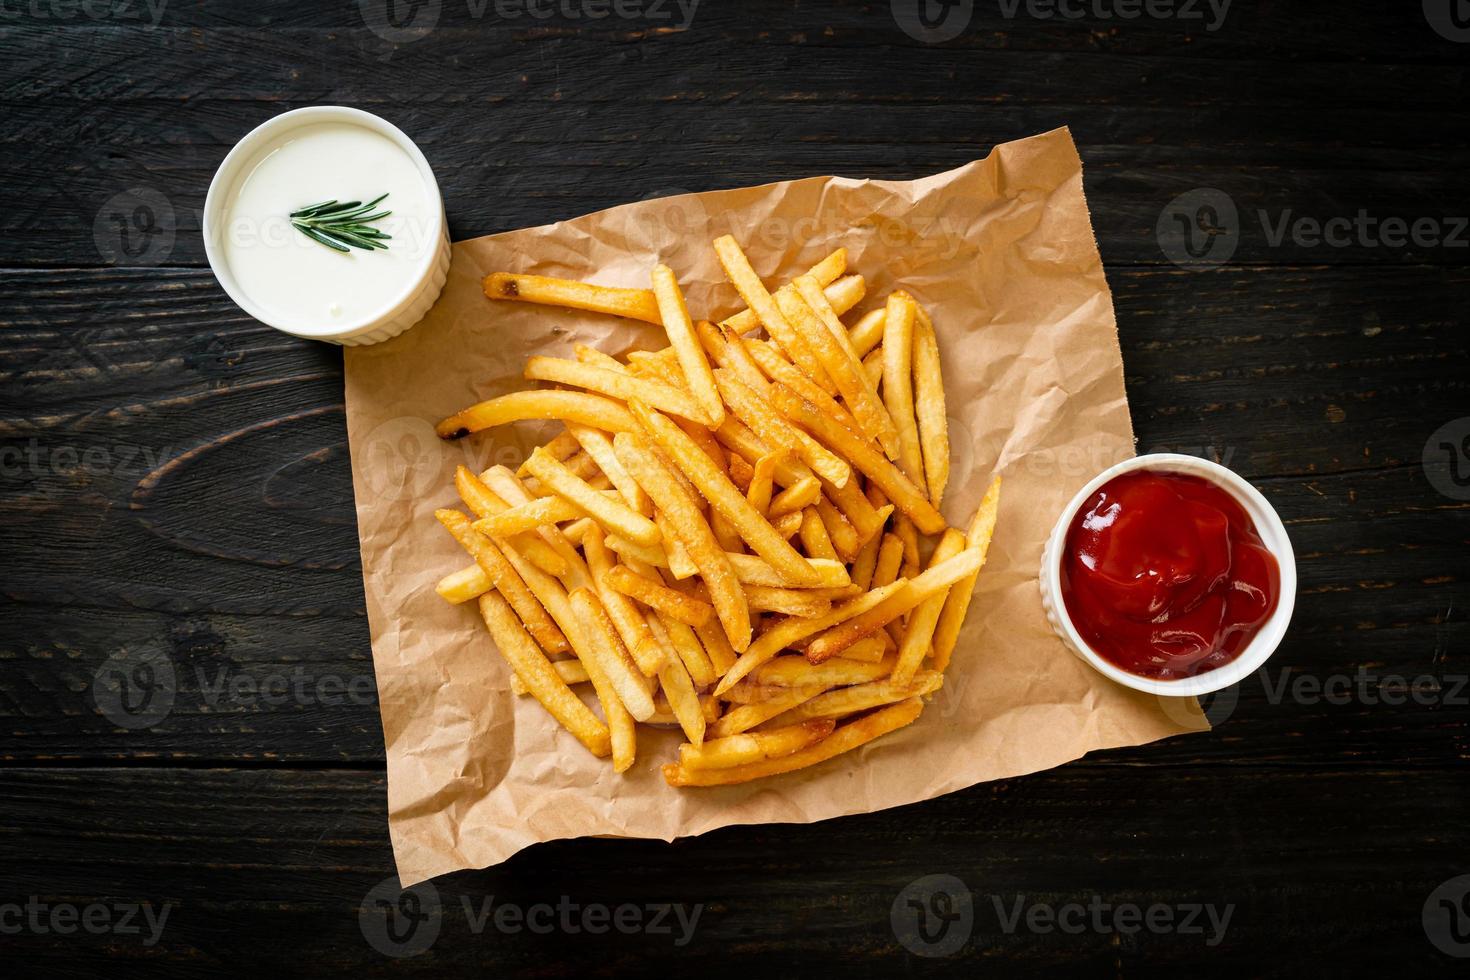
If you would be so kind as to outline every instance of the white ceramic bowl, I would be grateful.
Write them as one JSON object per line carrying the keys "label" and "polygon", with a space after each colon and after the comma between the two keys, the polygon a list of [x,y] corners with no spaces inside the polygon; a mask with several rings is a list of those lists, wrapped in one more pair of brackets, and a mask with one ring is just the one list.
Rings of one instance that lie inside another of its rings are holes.
{"label": "white ceramic bowl", "polygon": [[[1079,657],[1113,681],[1133,689],[1164,696],[1197,696],[1230,687],[1258,669],[1278,647],[1293,613],[1297,579],[1293,548],[1279,515],[1259,491],[1228,468],[1201,458],[1176,454],[1150,454],[1129,459],[1104,471],[1083,487],[1063,509],[1044,548],[1040,576],[1042,600],[1050,624],[1067,645]],[[1078,510],[1101,486],[1121,474],[1141,470],[1184,474],[1203,478],[1230,494],[1249,514],[1263,543],[1276,558],[1280,571],[1280,591],[1276,609],[1234,661],[1194,677],[1175,680],[1157,680],[1130,674],[1101,657],[1083,640],[1069,616],[1061,590],[1061,561],[1067,534]]]}
{"label": "white ceramic bowl", "polygon": [[[445,283],[450,259],[450,248],[441,195],[434,174],[422,152],[399,128],[373,114],[344,106],[317,106],[288,111],[265,122],[243,137],[223,160],[209,187],[202,224],[206,253],[213,272],[223,289],[245,312],[261,322],[295,336],[345,345],[366,345],[389,339],[415,325],[436,301]],[[299,127],[328,123],[349,123],[372,130],[398,145],[417,165],[431,203],[429,237],[437,245],[425,251],[412,277],[390,303],[357,322],[318,328],[286,326],[259,305],[241,287],[230,270],[222,237],[226,232],[228,199],[244,168],[264,145]]]}

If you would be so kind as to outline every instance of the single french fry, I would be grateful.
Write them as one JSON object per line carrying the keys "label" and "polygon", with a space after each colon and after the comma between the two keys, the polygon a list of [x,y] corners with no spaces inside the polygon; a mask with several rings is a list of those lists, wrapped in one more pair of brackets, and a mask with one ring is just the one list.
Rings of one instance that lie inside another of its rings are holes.
{"label": "single french fry", "polygon": [[805,553],[811,558],[824,558],[832,560],[840,560],[819,514],[814,507],[808,507],[803,512],[803,519],[799,533]]}
{"label": "single french fry", "polygon": [[825,616],[814,619],[788,618],[770,628],[757,637],[721,680],[715,691],[716,696],[720,696],[753,671],[796,642],[831,629],[880,605],[905,587],[907,583],[895,582],[842,603]]}
{"label": "single french fry", "polygon": [[581,363],[620,373],[628,373],[628,366],[614,357],[588,345],[582,344],[576,344],[574,348],[576,359]]}
{"label": "single french fry", "polygon": [[677,530],[666,513],[655,508],[654,519],[663,535],[662,545],[667,558],[666,562],[649,562],[660,568],[668,568],[677,579],[684,580],[699,573],[699,568],[693,561]]}
{"label": "single french fry", "polygon": [[704,421],[712,428],[717,428],[724,420],[725,410],[717,391],[709,363],[695,333],[685,300],[673,272],[668,266],[660,264],[654,268],[651,278],[663,325],[694,399],[704,413]]}
{"label": "single french fry", "polygon": [[717,677],[723,676],[738,658],[721,625],[716,619],[694,628]]}
{"label": "single french fry", "polygon": [[781,536],[789,541],[798,533],[803,522],[803,511],[795,511],[784,514],[773,520],[772,525]]}
{"label": "single french fry", "polygon": [[865,359],[869,353],[883,342],[886,325],[886,307],[879,307],[862,316],[849,332],[849,340],[855,354],[861,359]]}
{"label": "single french fry", "polygon": [[594,755],[605,758],[611,750],[609,729],[595,716],[558,675],[524,629],[510,605],[497,593],[487,591],[478,599],[482,617],[502,657],[543,706]]}
{"label": "single french fry", "polygon": [[805,656],[812,664],[820,664],[858,640],[880,629],[917,606],[931,595],[944,593],[955,582],[978,569],[982,557],[972,549],[966,549],[932,567],[913,579],[898,579],[895,593],[866,611],[824,631],[807,646]]}
{"label": "single french fry", "polygon": [[790,725],[813,719],[836,718],[916,697],[926,697],[938,691],[943,685],[943,675],[936,671],[923,671],[905,683],[886,678],[830,691],[820,694],[785,712],[770,719],[767,724],[772,728]]}
{"label": "single french fry", "polygon": [[[771,500],[768,510],[769,517],[774,518],[803,510],[816,502],[821,493],[821,483],[813,476],[802,481],[784,490]],[[812,557],[833,557],[826,555],[813,555]]]}
{"label": "single french fry", "polygon": [[884,367],[884,351],[881,345],[864,358],[863,363],[864,370],[868,377],[870,383],[876,387],[881,384]]}
{"label": "single french fry", "polygon": [[745,732],[824,692],[815,690],[804,690],[782,689],[778,695],[770,700],[754,703],[736,705],[724,713],[707,731],[707,736],[711,738],[727,737]]}
{"label": "single french fry", "polygon": [[[563,683],[572,686],[583,683],[588,683],[590,679],[582,662],[575,658],[550,661],[551,666]],[[512,673],[510,680],[510,690],[518,696],[527,696],[531,695],[531,690],[520,677],[518,673]]]}
{"label": "single french fry", "polygon": [[777,687],[801,687],[809,685],[838,686],[866,683],[889,675],[897,661],[891,656],[875,664],[871,664],[837,658],[814,664],[805,657],[793,655],[775,658],[758,668],[750,675],[753,684]]}
{"label": "single french fry", "polygon": [[649,688],[627,652],[595,592],[589,588],[579,588],[571,593],[570,600],[587,639],[589,656],[583,659],[595,687],[598,672],[602,672],[617,694],[617,699],[635,719],[642,720],[654,711]]}
{"label": "single french fry", "polygon": [[[776,568],[758,556],[741,554],[727,554],[727,558],[739,581],[747,585],[779,587],[792,587],[793,583]],[[811,588],[838,588],[851,584],[847,569],[838,561],[815,559],[804,559],[815,580]]]}
{"label": "single french fry", "polygon": [[605,580],[608,587],[660,611],[677,620],[698,627],[709,621],[715,614],[712,605],[639,575],[630,570],[626,565],[617,565],[608,571]]}
{"label": "single french fry", "polygon": [[923,468],[930,501],[936,508],[940,505],[950,472],[950,452],[947,411],[937,337],[926,316],[919,318],[914,337],[913,366],[914,401]]}
{"label": "single french fry", "polygon": [[[845,248],[839,248],[805,273],[811,276],[828,289],[835,284],[846,270],[847,253]],[[762,325],[754,309],[747,309],[721,322],[721,328],[733,330],[738,334],[747,333]],[[839,295],[830,300],[835,307],[848,298],[851,288],[850,284],[839,289]],[[777,292],[794,290],[794,286],[788,285],[783,286]],[[851,300],[848,308],[860,301],[861,292],[857,298]],[[861,276],[848,277],[862,280]]]}
{"label": "single french fry", "polygon": [[702,690],[717,682],[713,664],[691,627],[650,608],[645,618],[659,641],[671,649],[687,671],[694,685]]}
{"label": "single french fry", "polygon": [[667,516],[691,560],[699,570],[711,595],[711,602],[733,648],[737,651],[744,651],[751,641],[751,627],[748,608],[733,563],[715,538],[694,495],[675,480],[661,460],[638,437],[622,434],[614,440],[615,452],[632,477],[649,493],[659,511]]}
{"label": "single french fry", "polygon": [[[891,458],[895,458],[899,450],[899,432],[862,368],[860,359],[850,353],[847,334],[816,282],[805,276],[795,280],[798,293],[780,307],[795,328],[808,342],[867,438],[878,443]],[[823,307],[836,327],[834,332],[808,300],[808,296]]]}
{"label": "single french fry", "polygon": [[587,532],[590,528],[599,526],[591,517],[583,517],[563,527],[562,532],[568,541],[575,546],[580,546]]}
{"label": "single french fry", "polygon": [[906,476],[922,489],[924,485],[922,458],[914,408],[912,369],[914,328],[917,312],[915,302],[905,294],[895,293],[888,300],[885,331],[882,388],[884,402],[899,433],[899,464]]}
{"label": "single french fry", "polygon": [[610,437],[601,430],[576,423],[569,423],[567,428],[569,433],[608,478],[630,508],[646,517],[653,517],[653,506],[651,500],[616,458]]}
{"label": "single french fry", "polygon": [[567,652],[570,648],[567,640],[515,569],[492,541],[474,530],[469,520],[457,510],[442,509],[435,512],[435,516],[484,571],[493,585],[506,599],[524,623],[526,628],[541,647],[551,653]]}
{"label": "single french fry", "polygon": [[645,677],[651,677],[658,673],[666,659],[667,649],[658,642],[649,628],[642,612],[628,596],[606,585],[607,576],[615,565],[610,551],[606,546],[602,529],[594,526],[585,535],[583,544],[592,581],[605,610],[634,661]]}
{"label": "single french fry", "polygon": [[871,586],[882,539],[880,535],[874,535],[861,548],[853,561],[850,573],[853,583],[865,590]]}
{"label": "single french fry", "polygon": [[884,500],[881,504],[871,503],[855,480],[844,487],[837,487],[831,484],[824,484],[823,489],[825,494],[854,527],[860,546],[879,536],[893,510],[893,506]]}
{"label": "single french fry", "polygon": [[[777,463],[787,454],[774,452],[762,456],[753,467],[749,487],[746,492],[747,499],[758,512],[769,517],[769,512],[774,486],[774,473]],[[741,457],[732,456],[732,474],[734,459]]]}
{"label": "single french fry", "polygon": [[662,381],[648,379],[575,361],[538,355],[528,359],[523,372],[524,378],[573,386],[621,400],[637,398],[665,412],[705,424],[712,421],[704,406],[689,393]]}
{"label": "single french fry", "polygon": [[891,639],[885,632],[870,636],[858,641],[835,656],[839,658],[859,661],[867,663],[876,663],[882,661],[892,645]]}
{"label": "single french fry", "polygon": [[728,552],[743,551],[744,545],[739,533],[732,523],[720,512],[712,509],[709,516],[711,528],[722,549]]}
{"label": "single french fry", "polygon": [[707,723],[699,698],[689,674],[679,658],[670,656],[663,664],[658,673],[660,686],[673,714],[689,742],[696,746],[703,745]]}
{"label": "single french fry", "polygon": [[[568,430],[564,430],[541,447],[558,460],[564,462],[581,450],[581,446]],[[528,475],[523,462],[516,472],[518,476],[524,477]]]}
{"label": "single french fry", "polygon": [[823,523],[828,537],[839,558],[845,562],[850,562],[855,558],[859,547],[859,537],[855,528],[827,497],[819,496],[814,506]]}
{"label": "single french fry", "polygon": [[[934,632],[933,643],[933,669],[943,672],[948,666],[955,647],[960,629],[966,617],[979,571],[978,567],[975,572],[957,582],[951,589]],[[967,535],[967,547],[979,551],[983,565],[996,524],[1002,479],[996,475],[976,511]]]}
{"label": "single french fry", "polygon": [[539,276],[507,273],[493,273],[483,279],[483,291],[489,299],[510,300],[575,309],[624,317],[659,325],[661,321],[655,295],[649,290],[599,286],[576,281]]}
{"label": "single french fry", "polygon": [[822,414],[809,402],[781,384],[772,385],[773,400],[778,410],[787,418],[803,428],[824,444],[846,458],[857,469],[878,485],[899,510],[911,518],[920,531],[926,534],[938,534],[948,525],[912,480],[855,434]]}
{"label": "single french fry", "polygon": [[860,273],[842,277],[824,288],[824,295],[835,313],[840,317],[858,305],[866,295],[866,281]]}
{"label": "single french fry", "polygon": [[[562,461],[563,465],[576,476],[591,483],[606,479],[595,459],[584,451],[578,450]],[[551,496],[550,492],[541,487],[539,482],[532,477],[519,478],[524,489],[534,497]],[[521,468],[526,467],[523,462]]]}
{"label": "single french fry", "polygon": [[506,510],[475,522],[474,529],[483,534],[509,537],[536,529],[542,526],[581,519],[588,515],[572,501],[553,496],[538,498],[527,504],[510,507]]}
{"label": "single french fry", "polygon": [[920,565],[920,557],[917,531],[911,520],[905,515],[901,515],[895,522],[895,528],[894,532],[901,540],[904,550],[904,557],[901,569],[900,576],[911,578],[918,573]]}
{"label": "single french fry", "polygon": [[731,454],[727,457],[728,473],[732,482],[743,492],[749,497],[751,483],[754,477],[754,468],[738,454]]}
{"label": "single french fry", "polygon": [[[950,589],[935,592],[914,608],[905,625],[899,645],[898,662],[892,677],[895,682],[905,683],[914,677],[931,646],[933,635]],[[963,550],[966,544],[965,534],[951,528],[946,530],[931,556],[929,567],[934,568]]]}
{"label": "single french fry", "polygon": [[548,454],[544,454],[538,448],[528,461],[530,472],[545,486],[564,499],[568,500],[596,519],[606,528],[631,541],[648,546],[659,544],[663,537],[656,524],[619,500],[612,499],[594,490],[584,481],[579,479]]}
{"label": "single french fry", "polygon": [[745,592],[750,609],[780,613],[784,615],[808,618],[818,618],[830,613],[832,600],[821,594],[821,590],[806,590],[746,585]]}
{"label": "single french fry", "polygon": [[[713,508],[729,519],[752,549],[774,565],[796,585],[815,585],[814,577],[802,558],[788,542],[777,533],[764,516],[754,510],[720,467],[710,459],[684,431],[657,412],[637,400],[630,404],[638,421],[698,489]],[[730,641],[739,649],[735,636]]]}
{"label": "single french fry", "polygon": [[736,767],[719,769],[688,769],[675,763],[663,766],[664,777],[671,786],[682,787],[731,785],[792,771],[821,763],[907,725],[917,719],[923,708],[922,699],[912,698],[884,708],[837,727],[831,735],[812,745],[789,755]]}
{"label": "single french fry", "polygon": [[872,578],[872,587],[876,588],[894,582],[898,577],[904,554],[903,542],[896,534],[886,533],[882,538]]}
{"label": "single french fry", "polygon": [[670,564],[670,560],[663,546],[646,546],[640,545],[614,534],[608,534],[605,539],[606,546],[624,559],[633,559],[658,568],[667,568]]}
{"label": "single french fry", "polygon": [[685,744],[680,747],[680,766],[687,770],[720,769],[749,764],[789,755],[830,735],[836,723],[830,718],[810,721],[783,728],[774,728],[755,733],[741,734],[705,742],[701,745]]}
{"label": "single french fry", "polygon": [[[508,510],[513,504],[485,483],[483,477],[477,477],[462,465],[456,468],[455,487],[463,501],[478,518],[485,519]],[[513,547],[539,568],[551,575],[559,577],[571,573],[573,562],[568,556],[539,538],[539,534],[524,534],[505,539],[505,543]],[[526,494],[523,499],[515,499],[514,504],[529,503],[531,498]]]}
{"label": "single french fry", "polygon": [[[836,387],[804,337],[792,327],[778,305],[754,271],[745,254],[733,237],[727,235],[715,240],[714,247],[728,278],[771,337],[790,357],[794,364],[813,381],[830,393],[836,393]],[[797,296],[794,289],[788,295]]]}
{"label": "single french fry", "polygon": [[493,587],[488,576],[477,563],[460,569],[443,577],[436,585],[436,592],[447,601],[453,604],[461,604],[477,597]]}
{"label": "single french fry", "polygon": [[511,393],[481,402],[443,420],[436,427],[437,434],[443,439],[457,439],[482,430],[518,421],[555,419],[580,422],[610,431],[633,431],[634,424],[625,407],[613,399],[582,391],[526,390]]}

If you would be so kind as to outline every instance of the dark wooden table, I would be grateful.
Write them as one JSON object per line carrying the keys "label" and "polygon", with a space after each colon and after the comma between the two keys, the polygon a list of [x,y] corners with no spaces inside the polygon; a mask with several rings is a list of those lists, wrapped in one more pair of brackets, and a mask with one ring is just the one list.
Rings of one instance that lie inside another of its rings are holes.
{"label": "dark wooden table", "polygon": [[[1231,3],[1103,0],[933,5],[935,35],[912,27],[915,4],[705,0],[689,22],[674,2],[557,0],[543,20],[517,2],[19,0],[0,4],[0,325],[0,541],[4,568],[0,682],[0,953],[9,975],[575,975],[658,969],[690,976],[957,973],[1161,974],[1452,973],[1470,948],[1470,791],[1470,317],[1468,43],[1462,3]],[[1094,222],[1115,298],[1139,445],[1220,457],[1264,490],[1290,524],[1302,578],[1293,630],[1267,670],[1211,703],[1216,732],[1113,753],[898,810],[810,826],[732,829],[673,844],[588,840],[535,847],[497,868],[446,877],[397,912],[376,913],[372,891],[390,874],[383,754],[359,570],[337,348],[292,340],[252,322],[225,297],[205,266],[199,219],[212,170],[241,134],[281,110],[326,102],[379,112],[418,139],[437,170],[456,239],[532,225],[676,189],[705,190],[815,174],[908,178],[964,164],[1002,141],[1068,124],[1081,150]],[[168,705],[117,704],[116,656],[174,674],[128,679],[174,695]],[[538,902],[567,909],[550,933],[493,914],[504,905],[531,916]],[[932,946],[913,932],[928,874],[958,878],[927,905]],[[691,937],[654,908],[667,903],[699,917]]]}

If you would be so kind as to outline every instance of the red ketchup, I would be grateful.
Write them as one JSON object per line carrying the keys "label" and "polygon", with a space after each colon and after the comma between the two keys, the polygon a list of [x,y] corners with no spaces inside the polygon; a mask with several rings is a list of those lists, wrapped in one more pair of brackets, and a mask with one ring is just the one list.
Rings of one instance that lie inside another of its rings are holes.
{"label": "red ketchup", "polygon": [[1065,605],[1079,634],[1101,658],[1134,675],[1163,680],[1187,678],[1232,662],[1276,608],[1280,584],[1279,567],[1242,506],[1224,490],[1201,478],[1172,473],[1137,471],[1118,476],[1096,491],[1080,508],[1069,529],[1061,569],[1061,582]]}

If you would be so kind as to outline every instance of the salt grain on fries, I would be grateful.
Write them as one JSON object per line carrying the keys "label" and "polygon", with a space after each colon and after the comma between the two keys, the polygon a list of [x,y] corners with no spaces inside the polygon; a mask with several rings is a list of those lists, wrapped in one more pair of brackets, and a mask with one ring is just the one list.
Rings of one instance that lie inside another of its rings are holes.
{"label": "salt grain on fries", "polygon": [[566,429],[534,452],[518,473],[497,465],[478,475],[459,466],[454,485],[470,516],[448,507],[435,515],[475,563],[443,576],[435,588],[451,604],[477,599],[486,628],[513,672],[511,689],[535,698],[591,752],[625,773],[635,762],[637,722],[680,729],[687,741],[662,773],[673,787],[731,785],[816,765],[912,723],[941,686],[997,521],[1000,480],[993,480],[966,533],[950,527],[937,509],[949,477],[949,440],[937,335],[926,310],[901,290],[847,327],[841,320],[866,294],[866,280],[847,271],[847,250],[839,249],[790,282],[769,290],[736,240],[727,235],[713,243],[717,257],[747,309],[713,322],[693,319],[671,268],[650,269],[650,290],[610,287],[546,277],[496,272],[484,280],[485,296],[629,318],[664,328],[669,346],[618,358],[579,344],[574,359],[532,356],[524,377],[562,387],[517,392],[484,401],[438,423],[446,440],[522,420],[559,420]]}

